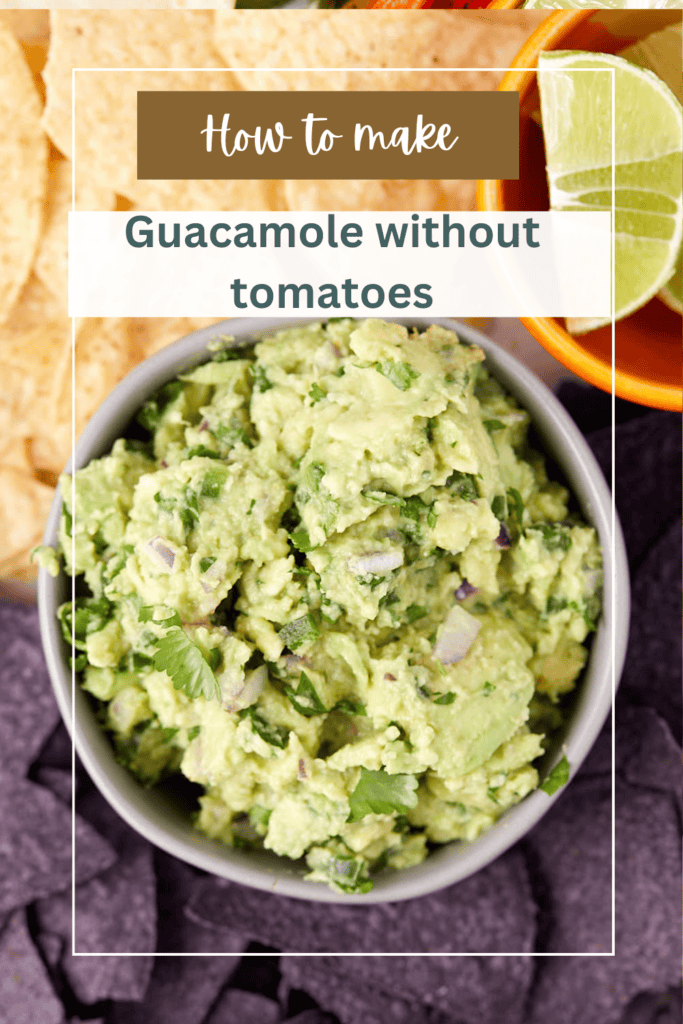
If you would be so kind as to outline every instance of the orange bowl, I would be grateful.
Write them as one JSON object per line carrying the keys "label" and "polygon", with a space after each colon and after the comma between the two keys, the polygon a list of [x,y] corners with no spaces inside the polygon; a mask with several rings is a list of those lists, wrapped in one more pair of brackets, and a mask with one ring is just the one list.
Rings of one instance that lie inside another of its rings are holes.
{"label": "orange bowl", "polygon": [[[518,91],[520,95],[520,177],[516,180],[485,180],[477,182],[477,206],[482,211],[531,211],[549,209],[542,131],[531,115],[540,108],[535,71],[539,54],[544,50],[571,49],[615,53],[681,16],[672,11],[597,12],[593,10],[576,11],[559,11],[550,15],[528,39],[499,85],[499,91]],[[655,297],[641,309],[615,325],[615,391],[618,396],[646,406],[677,411],[683,409],[682,317]],[[554,318],[521,318],[527,329],[553,356],[582,378],[608,392],[612,390],[611,325],[578,337],[569,335],[562,320]],[[516,6],[516,0],[495,0],[494,6]]]}

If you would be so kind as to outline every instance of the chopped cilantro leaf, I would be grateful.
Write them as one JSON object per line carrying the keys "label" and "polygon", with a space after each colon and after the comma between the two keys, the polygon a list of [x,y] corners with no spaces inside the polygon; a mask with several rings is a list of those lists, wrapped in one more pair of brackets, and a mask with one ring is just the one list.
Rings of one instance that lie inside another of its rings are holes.
{"label": "chopped cilantro leaf", "polygon": [[449,705],[453,703],[456,698],[456,694],[453,692],[447,692],[442,694],[434,694],[433,703],[439,705]]}
{"label": "chopped cilantro leaf", "polygon": [[300,680],[296,690],[289,686],[285,686],[285,693],[290,702],[297,712],[306,717],[312,717],[327,713],[327,709],[320,699],[309,677],[302,670]]}
{"label": "chopped cilantro leaf", "polygon": [[178,728],[168,727],[170,728],[162,728],[161,733],[161,738],[164,743],[170,743],[177,734],[179,730]]}
{"label": "chopped cilantro leaf", "polygon": [[429,508],[427,515],[427,521],[428,527],[432,529],[436,526],[437,518],[433,503]]}
{"label": "chopped cilantro leaf", "polygon": [[446,481],[445,486],[458,495],[464,500],[471,501],[476,500],[479,496],[478,490],[475,478],[472,474],[464,473],[457,470],[454,470]]}
{"label": "chopped cilantro leaf", "polygon": [[293,546],[298,550],[305,553],[314,549],[307,530],[302,528],[297,530],[296,530],[290,535],[290,539]]}
{"label": "chopped cilantro leaf", "polygon": [[326,397],[326,393],[318,384],[314,382],[309,392],[309,396],[311,400],[311,404],[315,404],[320,401]]}
{"label": "chopped cilantro leaf", "polygon": [[227,467],[214,467],[210,468],[202,480],[199,493],[201,497],[215,498],[219,496],[227,477]]}
{"label": "chopped cilantro leaf", "polygon": [[233,347],[227,346],[216,351],[212,358],[212,362],[218,363],[237,360],[245,358],[246,352],[245,348]]}
{"label": "chopped cilantro leaf", "polygon": [[201,725],[195,725],[188,730],[187,735],[188,742],[190,742],[196,738],[199,734],[201,730]]}
{"label": "chopped cilantro leaf", "polygon": [[376,362],[372,364],[374,368],[391,382],[398,389],[404,391],[408,390],[411,386],[414,380],[418,379],[420,374],[412,368],[408,363],[389,360],[381,362]]}
{"label": "chopped cilantro leaf", "polygon": [[157,427],[165,409],[181,394],[183,387],[182,381],[176,379],[166,384],[155,393],[142,407],[136,418],[137,422],[150,432],[154,432]]}
{"label": "chopped cilantro leaf", "polygon": [[357,822],[370,813],[380,814],[403,813],[417,805],[417,779],[414,775],[404,774],[389,775],[385,770],[374,771],[361,767],[360,779],[350,797],[350,812],[347,822]]}
{"label": "chopped cilantro leaf", "polygon": [[504,496],[500,495],[495,495],[491,503],[491,510],[496,518],[500,520],[504,519],[506,515],[506,500]]}
{"label": "chopped cilantro leaf", "polygon": [[68,537],[72,537],[72,532],[73,520],[72,516],[68,508],[63,503],[62,510],[62,515],[64,523],[65,532]]}
{"label": "chopped cilantro leaf", "polygon": [[248,448],[253,448],[253,442],[246,432],[244,428],[237,418],[233,416],[229,425],[223,424],[218,424],[214,431],[216,437],[222,442],[232,447],[239,443],[243,444]]}
{"label": "chopped cilantro leaf", "polygon": [[155,639],[157,650],[154,656],[154,664],[156,671],[166,671],[173,683],[174,689],[182,690],[190,699],[202,695],[208,699],[220,698],[220,688],[213,671],[199,647],[178,627],[172,627],[164,637]]}
{"label": "chopped cilantro leaf", "polygon": [[535,524],[532,529],[540,531],[542,535],[544,544],[548,551],[560,550],[566,552],[572,547],[572,539],[567,530],[567,529],[558,524]]}
{"label": "chopped cilantro leaf", "polygon": [[187,455],[187,459],[191,459],[195,457],[202,457],[214,459],[220,459],[220,455],[218,453],[204,445],[200,444],[189,449]]}
{"label": "chopped cilantro leaf", "polygon": [[309,613],[304,616],[284,625],[279,631],[279,636],[282,641],[290,650],[294,650],[306,642],[316,640],[320,635],[320,631],[317,623],[312,614]]}
{"label": "chopped cilantro leaf", "polygon": [[496,686],[488,681],[487,680],[484,684],[482,691],[484,696],[488,696],[492,694],[496,690]]}
{"label": "chopped cilantro leaf", "polygon": [[406,616],[408,623],[412,623],[417,620],[424,617],[428,614],[428,608],[413,604],[406,608]]}
{"label": "chopped cilantro leaf", "polygon": [[269,379],[263,366],[259,364],[255,364],[252,369],[254,385],[254,390],[258,393],[265,392],[273,387],[272,383]]}
{"label": "chopped cilantro leaf", "polygon": [[505,429],[505,424],[499,420],[495,419],[489,419],[483,421],[483,425],[489,433],[500,430]]}
{"label": "chopped cilantro leaf", "polygon": [[113,605],[107,598],[103,597],[99,599],[89,598],[76,598],[75,606],[70,602],[61,606],[58,613],[62,634],[68,644],[74,643],[75,648],[79,650],[85,650],[87,636],[104,628],[112,617]]}
{"label": "chopped cilantro leaf", "polygon": [[207,556],[200,559],[199,566],[200,572],[204,573],[216,562],[216,558],[213,556]]}
{"label": "chopped cilantro leaf", "polygon": [[559,762],[556,764],[539,788],[549,795],[553,794],[560,788],[568,782],[570,775],[570,766],[566,756],[567,755],[563,755]]}
{"label": "chopped cilantro leaf", "polygon": [[364,489],[362,492],[363,496],[368,500],[378,504],[402,507],[405,503],[404,499],[399,496],[380,490],[372,490]]}
{"label": "chopped cilantro leaf", "polygon": [[249,820],[253,827],[257,830],[266,829],[272,812],[272,810],[255,804],[248,812]]}
{"label": "chopped cilantro leaf", "polygon": [[523,520],[524,506],[520,492],[514,488],[509,488],[507,492],[508,504],[513,510],[518,526],[521,528]]}
{"label": "chopped cilantro leaf", "polygon": [[335,711],[349,715],[356,715],[367,716],[367,712],[364,704],[353,701],[347,698],[341,698],[330,711]]}
{"label": "chopped cilantro leaf", "polygon": [[159,505],[160,509],[166,513],[171,514],[175,508],[177,503],[175,498],[167,498],[162,495],[161,492],[156,492],[153,497],[155,502]]}
{"label": "chopped cilantro leaf", "polygon": [[138,622],[154,622],[158,625],[164,627],[181,627],[181,621],[179,613],[175,610],[170,610],[171,614],[165,618],[155,619],[154,612],[156,607],[161,607],[165,608],[167,606],[155,606],[151,605],[141,607],[138,614]]}
{"label": "chopped cilantro leaf", "polygon": [[240,711],[238,716],[242,719],[248,718],[252,728],[264,741],[273,746],[283,749],[287,747],[289,736],[289,730],[279,726],[273,725],[263,718],[254,705]]}

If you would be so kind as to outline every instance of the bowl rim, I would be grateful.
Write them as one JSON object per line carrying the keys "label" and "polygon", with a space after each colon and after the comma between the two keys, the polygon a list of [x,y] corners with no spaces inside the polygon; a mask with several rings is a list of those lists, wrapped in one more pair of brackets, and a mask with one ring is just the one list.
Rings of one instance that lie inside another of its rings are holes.
{"label": "bowl rim", "polygon": [[[168,820],[168,814],[133,777],[116,763],[111,745],[92,714],[84,692],[77,686],[73,698],[77,719],[72,720],[71,675],[57,621],[58,589],[72,582],[62,571],[56,580],[40,568],[37,587],[41,636],[49,673],[61,714],[84,766],[104,797],[127,823],[155,845],[186,862],[225,879],[296,898],[349,905],[399,901],[425,895],[460,881],[492,862],[536,824],[562,794],[566,786],[551,796],[538,789],[507,811],[488,831],[469,843],[449,843],[430,853],[422,864],[376,878],[374,888],[366,894],[340,894],[319,883],[305,882],[286,859],[268,855],[262,866],[252,852],[247,855],[201,835],[187,822]],[[618,517],[614,521],[613,546],[610,545],[612,498],[601,469],[577,426],[552,392],[531,371],[473,327],[445,318],[396,317],[389,320],[423,330],[432,323],[454,330],[464,340],[481,346],[495,377],[526,409],[530,401],[535,410],[529,413],[547,454],[557,463],[581,507],[583,517],[597,528],[603,552],[605,575],[603,616],[595,634],[570,733],[563,746],[575,775],[601,729],[612,705],[612,668],[616,687],[623,667],[628,636],[630,593],[626,551]],[[280,318],[231,319],[199,330],[161,350],[137,366],[111,392],[88,423],[66,468],[79,468],[106,452],[146,398],[164,383],[209,358],[208,342],[222,333],[247,342],[281,329],[319,321],[324,318]],[[58,487],[47,522],[43,543],[55,545],[61,504]]]}
{"label": "bowl rim", "polygon": [[[510,70],[505,73],[497,89],[502,92],[509,91],[525,94],[535,78],[539,53],[557,47],[569,32],[598,13],[595,9],[556,11],[548,16],[527,39],[513,59]],[[583,347],[554,317],[522,317],[521,321],[537,341],[560,362],[583,379],[607,392],[612,392],[612,368]],[[641,378],[621,370],[614,365],[614,389],[617,397],[650,407],[673,411],[683,411],[683,396],[680,385],[659,383]],[[477,181],[476,192],[477,209],[483,212],[504,212],[506,208],[503,199],[503,181],[494,179]],[[500,7],[510,7],[509,0],[500,0]]]}

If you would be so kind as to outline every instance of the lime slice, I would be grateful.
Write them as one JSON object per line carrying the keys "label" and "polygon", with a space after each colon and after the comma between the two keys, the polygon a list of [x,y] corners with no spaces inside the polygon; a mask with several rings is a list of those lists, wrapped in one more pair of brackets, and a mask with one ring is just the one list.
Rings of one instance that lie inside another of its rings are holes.
{"label": "lime slice", "polygon": [[[620,56],[655,73],[672,91],[679,102],[683,102],[683,77],[681,73],[682,53],[682,26],[680,21],[650,35],[622,51]],[[683,246],[679,250],[674,274],[665,287],[658,293],[658,297],[668,306],[679,314],[683,314]]]}
{"label": "lime slice", "polygon": [[[620,319],[642,306],[666,284],[673,273],[683,233],[682,174],[683,110],[673,94],[657,76],[617,56],[576,51],[550,51],[539,56],[538,76],[551,208],[557,210],[612,210],[612,76],[579,69],[615,69],[615,318]],[[566,320],[570,333],[584,333],[610,322],[610,318]]]}

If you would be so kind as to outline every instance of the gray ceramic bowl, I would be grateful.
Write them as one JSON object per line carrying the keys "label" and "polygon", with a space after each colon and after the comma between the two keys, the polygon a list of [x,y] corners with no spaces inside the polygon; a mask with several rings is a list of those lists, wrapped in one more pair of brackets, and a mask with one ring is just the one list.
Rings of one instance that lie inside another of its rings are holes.
{"label": "gray ceramic bowl", "polygon": [[[57,607],[71,596],[71,580],[63,574],[54,579],[41,569],[38,588],[42,640],[59,707],[87,771],[113,808],[134,828],[154,844],[199,868],[234,881],[289,896],[326,902],[363,903],[394,901],[420,896],[456,882],[485,866],[518,840],[546,813],[557,797],[537,790],[505,813],[491,829],[473,842],[455,842],[436,849],[421,865],[395,872],[385,871],[376,877],[374,888],[367,894],[346,896],[303,879],[304,867],[268,852],[248,852],[229,848],[194,831],[187,810],[168,786],[162,791],[145,789],[116,762],[110,742],[97,723],[86,695],[77,687],[73,696],[68,658],[70,652],[61,637],[56,618]],[[583,677],[565,731],[539,765],[542,778],[558,760],[564,743],[573,776],[592,746],[611,708],[613,678],[619,680],[626,649],[629,615],[629,582],[624,544],[618,521],[612,534],[611,496],[601,471],[579,430],[550,391],[527,369],[473,328],[447,320],[397,318],[398,322],[424,329],[432,322],[456,330],[463,339],[481,346],[496,377],[530,414],[548,455],[560,468],[579,503],[584,518],[597,529],[604,554],[605,582],[603,611]],[[77,469],[107,452],[145,400],[164,383],[208,358],[207,343],[219,333],[234,335],[238,341],[255,340],[277,328],[301,323],[303,319],[263,319],[236,319],[197,332],[160,351],[132,371],[113,391],[90,421],[76,445],[73,463]],[[44,543],[55,545],[61,502],[58,490],[47,524]]]}

